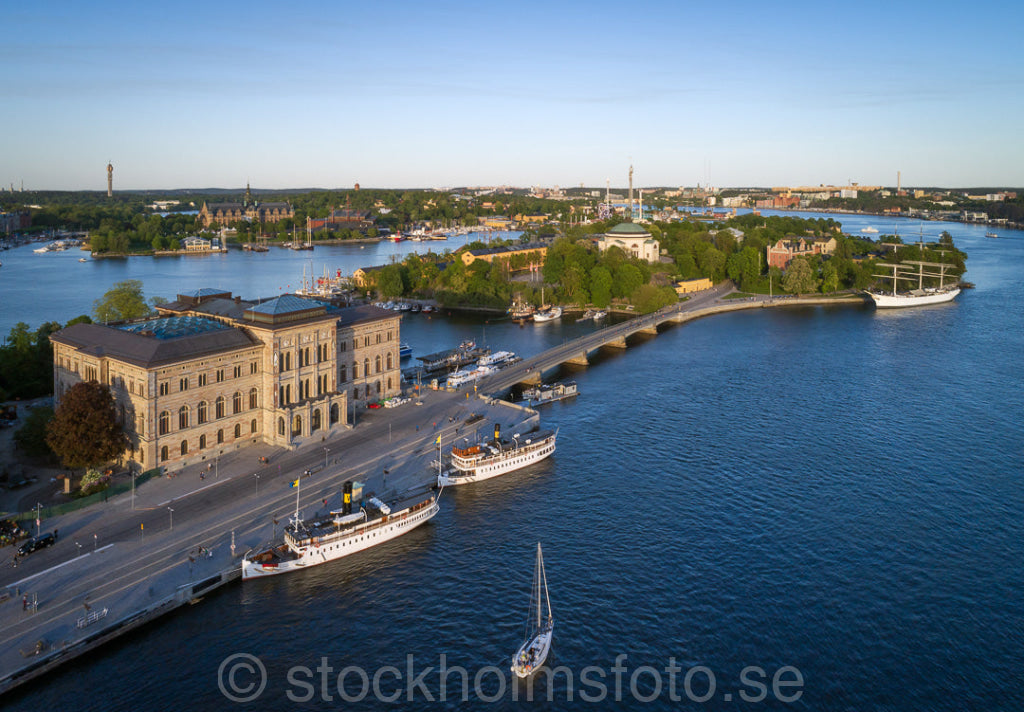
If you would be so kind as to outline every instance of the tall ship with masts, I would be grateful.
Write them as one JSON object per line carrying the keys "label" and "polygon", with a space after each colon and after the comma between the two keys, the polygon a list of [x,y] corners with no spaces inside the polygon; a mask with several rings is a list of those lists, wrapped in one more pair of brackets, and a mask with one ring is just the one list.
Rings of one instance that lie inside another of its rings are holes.
{"label": "tall ship with masts", "polygon": [[[952,301],[961,291],[958,282],[947,283],[949,276],[947,272],[955,265],[920,261],[907,261],[897,264],[878,263],[878,266],[892,270],[891,274],[878,274],[874,276],[892,281],[892,292],[871,291],[867,292],[878,308],[900,308],[936,304]],[[897,291],[897,283],[901,281],[917,282],[917,287],[906,291]],[[925,287],[924,282],[926,278],[936,278],[940,281],[938,287]]]}

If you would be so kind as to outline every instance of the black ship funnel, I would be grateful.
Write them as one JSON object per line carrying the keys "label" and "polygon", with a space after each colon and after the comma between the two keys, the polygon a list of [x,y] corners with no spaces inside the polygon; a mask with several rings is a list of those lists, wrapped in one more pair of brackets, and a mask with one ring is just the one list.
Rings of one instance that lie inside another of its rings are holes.
{"label": "black ship funnel", "polygon": [[495,423],[494,434],[494,441],[496,442],[500,442],[500,423]]}
{"label": "black ship funnel", "polygon": [[343,488],[343,501],[342,514],[345,515],[351,514],[352,510],[352,498],[353,486],[351,481],[345,481]]}

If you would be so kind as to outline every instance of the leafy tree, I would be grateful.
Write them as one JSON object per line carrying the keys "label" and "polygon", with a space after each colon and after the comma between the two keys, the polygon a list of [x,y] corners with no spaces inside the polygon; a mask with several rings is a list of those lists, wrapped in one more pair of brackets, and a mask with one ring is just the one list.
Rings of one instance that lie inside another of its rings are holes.
{"label": "leafy tree", "polygon": [[48,407],[41,406],[32,409],[21,427],[13,436],[20,449],[27,455],[31,457],[48,457],[54,454],[46,442],[47,428],[54,415],[54,410]]}
{"label": "leafy tree", "polygon": [[627,263],[621,265],[614,273],[613,295],[617,297],[626,297],[632,294],[644,282],[642,273],[638,267],[633,264]]}
{"label": "leafy tree", "polygon": [[608,268],[600,265],[594,267],[590,274],[590,290],[591,300],[594,305],[600,308],[605,308],[611,303],[613,279],[611,273]]}
{"label": "leafy tree", "polygon": [[51,449],[62,461],[65,467],[82,468],[101,465],[120,456],[128,446],[128,439],[118,421],[114,400],[109,388],[95,381],[75,383],[63,396],[48,427],[46,441]]}
{"label": "leafy tree", "polygon": [[838,291],[839,281],[839,276],[836,264],[831,260],[825,262],[822,268],[822,286],[821,288],[823,293],[832,293]]}
{"label": "leafy tree", "polygon": [[124,280],[117,283],[100,298],[94,302],[94,315],[97,322],[105,323],[129,320],[142,317],[151,313],[151,309],[147,304],[143,294],[143,283],[139,280]]}
{"label": "leafy tree", "polygon": [[817,282],[814,272],[809,261],[803,257],[796,257],[789,264],[783,278],[783,288],[788,292],[795,294],[805,294],[816,290]]}

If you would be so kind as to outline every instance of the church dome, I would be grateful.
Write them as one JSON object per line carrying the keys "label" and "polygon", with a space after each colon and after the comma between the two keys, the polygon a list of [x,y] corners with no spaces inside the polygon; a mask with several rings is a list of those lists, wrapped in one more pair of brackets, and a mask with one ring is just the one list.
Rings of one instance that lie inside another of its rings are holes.
{"label": "church dome", "polygon": [[644,228],[634,223],[623,222],[610,229],[606,234],[610,236],[637,237],[651,235]]}

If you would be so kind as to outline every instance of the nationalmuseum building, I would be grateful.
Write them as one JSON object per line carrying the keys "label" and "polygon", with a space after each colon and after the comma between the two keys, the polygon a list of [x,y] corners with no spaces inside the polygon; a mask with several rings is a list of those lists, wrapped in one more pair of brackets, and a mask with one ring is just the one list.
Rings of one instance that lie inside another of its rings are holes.
{"label": "nationalmuseum building", "polygon": [[350,413],[370,402],[400,394],[399,314],[371,306],[338,308],[317,300],[287,294],[260,302],[246,301],[220,290],[203,289],[158,307],[158,317],[115,325],[74,324],[51,336],[54,352],[54,390],[56,402],[75,382],[95,380],[110,386],[120,418],[131,444],[123,459],[144,470],[160,465],[181,466],[212,458],[227,451],[260,442],[287,448],[320,440],[350,422]]}

